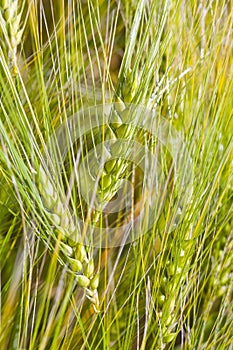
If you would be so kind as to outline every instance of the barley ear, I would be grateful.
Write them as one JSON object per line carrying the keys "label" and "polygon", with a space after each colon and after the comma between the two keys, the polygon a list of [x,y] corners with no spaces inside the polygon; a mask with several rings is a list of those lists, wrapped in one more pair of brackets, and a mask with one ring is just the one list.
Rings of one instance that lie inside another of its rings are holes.
{"label": "barley ear", "polygon": [[[178,318],[178,307],[177,307],[179,296],[179,292],[183,287],[188,274],[191,262],[190,256],[193,252],[195,241],[192,239],[183,239],[180,243],[179,251],[175,250],[174,252],[169,247],[164,255],[170,257],[165,259],[164,263],[165,267],[164,271],[164,275],[161,280],[160,289],[157,302],[158,308],[158,319],[160,326],[160,331],[162,343],[162,349],[163,349],[176,338],[178,332],[177,328]],[[174,243],[172,239],[168,241],[168,247]],[[172,285],[173,287],[168,290],[167,286]],[[175,259],[175,255],[177,255],[178,253],[179,259]]]}
{"label": "barley ear", "polygon": [[23,30],[24,29],[20,28],[21,13],[18,12],[18,0],[1,0],[1,8],[4,30],[6,36],[7,34],[8,50],[8,55],[9,63],[13,73],[16,77],[18,73],[17,56],[17,48],[22,38]]}
{"label": "barley ear", "polygon": [[77,284],[84,289],[88,298],[92,303],[95,311],[99,312],[99,301],[97,287],[98,289],[99,275],[94,273],[94,262],[93,258],[89,258],[90,252],[88,254],[86,249],[82,242],[81,234],[76,227],[68,207],[64,206],[65,200],[62,200],[51,178],[43,168],[41,167],[38,172],[37,182],[39,191],[42,201],[44,207],[47,212],[47,215],[55,232],[60,233],[62,241],[59,244],[60,252],[68,267],[70,273],[72,273],[75,277]]}

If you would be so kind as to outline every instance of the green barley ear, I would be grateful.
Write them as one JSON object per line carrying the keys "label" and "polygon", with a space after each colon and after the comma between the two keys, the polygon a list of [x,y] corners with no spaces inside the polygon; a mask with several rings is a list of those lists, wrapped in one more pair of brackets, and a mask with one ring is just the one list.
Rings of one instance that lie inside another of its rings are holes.
{"label": "green barley ear", "polygon": [[[232,288],[232,283],[233,269],[232,265],[233,257],[233,230],[232,232],[233,223],[231,219],[230,222],[226,224],[216,242],[213,249],[213,256],[215,256],[216,265],[212,266],[211,265],[209,287],[206,293],[208,302],[206,303],[205,307],[202,311],[205,316],[206,320],[205,326],[204,326],[202,331],[205,339],[209,339],[208,338],[211,334],[211,332],[216,320],[216,314],[221,312],[221,307],[225,306],[225,298],[228,293],[230,299],[230,295],[233,295]],[[226,320],[222,319],[221,324],[224,328]]]}
{"label": "green barley ear", "polygon": [[47,215],[56,234],[60,233],[62,236],[62,242],[59,242],[60,252],[65,261],[68,266],[69,272],[74,275],[78,285],[84,289],[88,298],[92,302],[95,312],[99,312],[99,301],[97,288],[98,288],[99,275],[94,272],[95,268],[93,258],[90,258],[85,247],[82,243],[81,234],[78,232],[69,209],[63,203],[66,201],[61,199],[58,193],[55,189],[55,185],[45,170],[41,167],[39,168],[37,179],[38,188],[45,210],[47,211]]}
{"label": "green barley ear", "polygon": [[6,37],[5,39],[7,43],[8,49],[8,55],[9,63],[13,73],[15,76],[18,74],[17,55],[17,48],[22,38],[23,30],[20,26],[21,14],[18,10],[19,6],[18,0],[1,0],[1,8],[3,32]]}

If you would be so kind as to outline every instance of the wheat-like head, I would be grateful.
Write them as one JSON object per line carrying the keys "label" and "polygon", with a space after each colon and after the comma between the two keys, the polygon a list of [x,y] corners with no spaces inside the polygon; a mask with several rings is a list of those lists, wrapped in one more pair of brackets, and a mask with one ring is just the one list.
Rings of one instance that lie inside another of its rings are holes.
{"label": "wheat-like head", "polygon": [[89,256],[84,245],[82,243],[81,235],[76,227],[71,214],[68,208],[61,199],[56,190],[54,185],[46,171],[41,167],[39,171],[38,180],[38,186],[42,198],[43,204],[47,211],[48,216],[52,225],[58,229],[57,232],[62,233],[62,240],[60,243],[60,250],[68,266],[70,272],[74,274],[77,282],[79,286],[84,288],[87,296],[93,304],[95,311],[98,312],[99,308],[99,302],[97,289],[99,281],[99,274],[94,272],[94,263],[93,258]]}
{"label": "wheat-like head", "polygon": [[18,73],[17,62],[17,47],[22,39],[23,30],[20,25],[21,15],[19,11],[19,7],[18,0],[1,0],[2,19],[3,29],[8,45],[8,55],[9,63],[12,68],[15,77]]}
{"label": "wheat-like head", "polygon": [[[41,167],[39,171],[38,182],[39,191],[42,198],[43,204],[47,210],[47,214],[52,224],[60,229],[62,233],[62,241],[60,244],[60,249],[62,254],[66,260],[71,272],[75,274],[78,285],[85,288],[87,297],[91,300],[97,312],[99,305],[98,294],[97,290],[99,281],[99,274],[94,272],[94,264],[93,259],[87,253],[86,249],[82,243],[81,233],[77,233],[77,229],[68,208],[64,204],[65,200],[62,200],[58,194],[53,183],[44,169]],[[112,199],[118,190],[121,182],[119,179],[127,166],[125,160],[119,160],[116,165],[116,161],[106,163],[99,182],[99,191],[104,197],[105,206]],[[115,118],[118,118],[118,123],[114,122],[106,126],[105,133],[111,133],[111,136],[115,138],[116,142],[122,137],[127,138],[133,137],[134,132],[134,128],[124,124],[123,116],[127,117],[128,111],[123,101],[118,99],[114,112]],[[128,102],[135,92],[136,85],[134,82],[134,89],[124,88],[123,96]],[[93,212],[92,217],[93,221],[98,222],[101,212]]]}

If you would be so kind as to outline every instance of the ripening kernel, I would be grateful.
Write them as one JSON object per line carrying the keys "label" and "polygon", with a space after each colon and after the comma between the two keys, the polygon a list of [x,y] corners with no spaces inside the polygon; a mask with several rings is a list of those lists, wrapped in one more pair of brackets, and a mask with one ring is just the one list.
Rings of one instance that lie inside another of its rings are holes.
{"label": "ripening kernel", "polygon": [[98,288],[99,282],[99,274],[97,274],[91,279],[90,284],[90,286],[92,290],[94,290]]}
{"label": "ripening kernel", "polygon": [[85,288],[89,286],[90,282],[89,278],[85,277],[87,276],[82,275],[78,275],[76,276],[77,282],[79,285],[80,286]]}

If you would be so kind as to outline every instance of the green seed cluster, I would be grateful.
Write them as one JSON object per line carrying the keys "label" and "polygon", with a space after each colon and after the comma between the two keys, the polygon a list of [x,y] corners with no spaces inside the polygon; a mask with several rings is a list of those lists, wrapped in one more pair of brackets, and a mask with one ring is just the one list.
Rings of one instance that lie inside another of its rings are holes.
{"label": "green seed cluster", "polygon": [[[132,75],[128,72],[127,76],[131,76],[131,79],[126,79],[122,87],[122,100],[118,97],[116,100],[109,119],[109,124],[105,126],[104,135],[104,140],[110,140],[113,142],[109,148],[104,145],[104,153],[109,160],[106,161],[100,177],[98,185],[97,196],[101,201],[102,209],[106,206],[111,199],[115,196],[121,185],[123,177],[129,175],[128,168],[129,162],[123,158],[120,158],[119,155],[127,153],[122,142],[122,139],[131,140],[137,131],[135,127],[130,124],[132,120],[132,109],[126,105],[131,102],[136,92],[138,84],[137,78],[132,81]],[[90,166],[90,173],[92,180],[96,181],[101,166],[100,162],[95,157],[93,166]],[[92,219],[97,222],[101,213],[96,211],[93,214]],[[88,162],[91,162],[90,158]]]}
{"label": "green seed cluster", "polygon": [[[205,311],[206,322],[204,330],[204,337],[206,340],[209,336],[216,320],[216,316],[218,308],[224,303],[225,305],[226,301],[224,299],[228,293],[228,299],[227,303],[231,305],[231,312],[233,312],[233,290],[232,286],[233,274],[233,268],[232,264],[233,258],[233,242],[232,221],[225,226],[213,251],[214,259],[217,263],[213,270],[211,270],[210,278],[209,290],[207,296],[208,300],[207,305]],[[224,328],[224,320],[222,326]]]}
{"label": "green seed cluster", "polygon": [[[123,153],[125,153],[123,149],[122,140],[120,139],[128,139],[132,137],[134,132],[133,128],[129,125],[125,123],[124,116],[131,112],[126,107],[123,113],[118,113],[115,109],[112,113],[111,118],[111,122],[105,129],[105,135],[104,135],[106,139],[111,139],[113,142],[109,148],[104,145],[104,150],[106,156],[110,159],[106,161],[100,177],[98,187],[98,191],[97,195],[101,198],[102,203],[108,203],[114,196],[121,185],[121,180],[126,171],[128,167],[128,162],[123,158],[118,157]],[[100,167],[100,162],[96,161],[94,166],[91,170],[91,175],[93,180],[95,181],[97,177]]]}
{"label": "green seed cluster", "polygon": [[233,269],[232,265],[233,257],[233,234],[230,234],[231,228],[229,223],[228,223],[225,228],[226,236],[223,237],[221,241],[221,246],[219,250],[217,250],[218,254],[218,260],[219,262],[213,283],[214,287],[216,290],[216,296],[221,297],[225,294],[228,287],[233,277]]}
{"label": "green seed cluster", "polygon": [[8,54],[9,62],[13,70],[14,75],[17,75],[18,71],[17,66],[17,46],[18,46],[20,42],[22,37],[23,29],[20,29],[20,27],[21,13],[18,13],[18,0],[1,0],[1,7],[2,15],[4,22],[5,26],[5,30],[9,41],[9,45]]}
{"label": "green seed cluster", "polygon": [[[51,221],[55,226],[60,228],[60,232],[63,232],[60,248],[66,260],[71,271],[76,274],[76,279],[79,285],[85,289],[87,293],[87,297],[92,301],[96,311],[98,308],[98,295],[97,291],[99,280],[99,275],[94,273],[94,266],[93,259],[88,257],[85,247],[80,243],[75,243],[82,240],[77,235],[77,230],[74,224],[69,210],[65,208],[53,184],[43,169],[40,169],[38,183],[40,192],[44,205],[48,210],[48,215]],[[126,104],[132,101],[133,97],[136,92],[138,82],[129,78],[132,74],[128,74],[128,78],[122,88],[122,94],[123,100],[118,97],[111,112],[109,123],[105,128],[104,133],[104,137],[112,141],[110,149],[104,145],[104,150],[109,158],[105,163],[98,184],[97,195],[101,200],[103,209],[117,192],[122,182],[122,178],[126,173],[128,166],[128,162],[123,158],[119,158],[120,154],[125,153],[122,148],[122,139],[131,140],[134,136],[137,130],[130,123],[132,116],[132,111]],[[90,171],[93,180],[96,181],[101,165],[95,157],[93,160],[88,159]],[[98,221],[101,213],[98,211],[92,211],[92,220],[96,222]]]}
{"label": "green seed cluster", "polygon": [[[180,245],[180,249],[176,248],[176,252],[168,251],[164,253],[165,261],[165,269],[164,269],[157,302],[158,307],[157,318],[158,316],[159,331],[158,331],[161,336],[162,342],[162,348],[165,348],[167,344],[171,342],[175,339],[177,335],[176,331],[177,321],[177,305],[179,293],[180,289],[184,282],[188,272],[191,260],[188,256],[191,256],[190,249],[192,249],[193,241],[192,239],[185,239]],[[171,243],[166,246],[171,247],[173,242],[169,242]],[[173,259],[173,255],[176,256],[175,260]],[[161,347],[161,343],[157,345]]]}
{"label": "green seed cluster", "polygon": [[38,186],[40,194],[42,198],[43,204],[47,210],[47,214],[51,222],[62,234],[62,240],[60,243],[60,250],[68,266],[70,272],[74,274],[77,282],[79,286],[84,288],[86,292],[86,296],[90,299],[96,312],[98,311],[99,305],[98,293],[97,291],[99,280],[99,274],[94,272],[94,263],[93,258],[90,258],[85,247],[81,242],[81,238],[74,223],[71,215],[68,209],[64,205],[59,196],[52,182],[44,170],[40,168],[38,179]]}
{"label": "green seed cluster", "polygon": [[[38,185],[44,206],[47,208],[49,217],[51,221],[55,226],[60,228],[60,232],[63,232],[62,237],[62,241],[60,244],[60,248],[66,260],[71,271],[75,274],[78,285],[85,288],[87,297],[91,300],[97,312],[99,304],[97,291],[99,280],[99,274],[94,274],[94,263],[92,258],[89,258],[85,248],[81,243],[75,243],[82,240],[77,235],[77,230],[73,222],[72,217],[68,209],[64,205],[59,196],[53,184],[50,180],[45,171],[41,168],[39,172]],[[117,100],[111,116],[111,120],[105,131],[105,136],[115,141],[110,150],[106,148],[104,152],[108,152],[110,157],[115,153],[119,155],[121,151],[121,138],[129,138],[133,136],[134,130],[127,122],[130,116],[130,111],[121,100]],[[101,197],[102,202],[106,204],[111,200],[118,190],[121,183],[121,178],[128,166],[124,159],[112,159],[105,163],[98,186],[98,193]],[[95,181],[101,165],[95,161],[91,170],[91,175]],[[132,96],[133,90],[124,89],[125,100],[129,101],[131,97],[128,96],[129,92]],[[93,212],[94,217],[94,221],[98,221],[101,212]]]}

